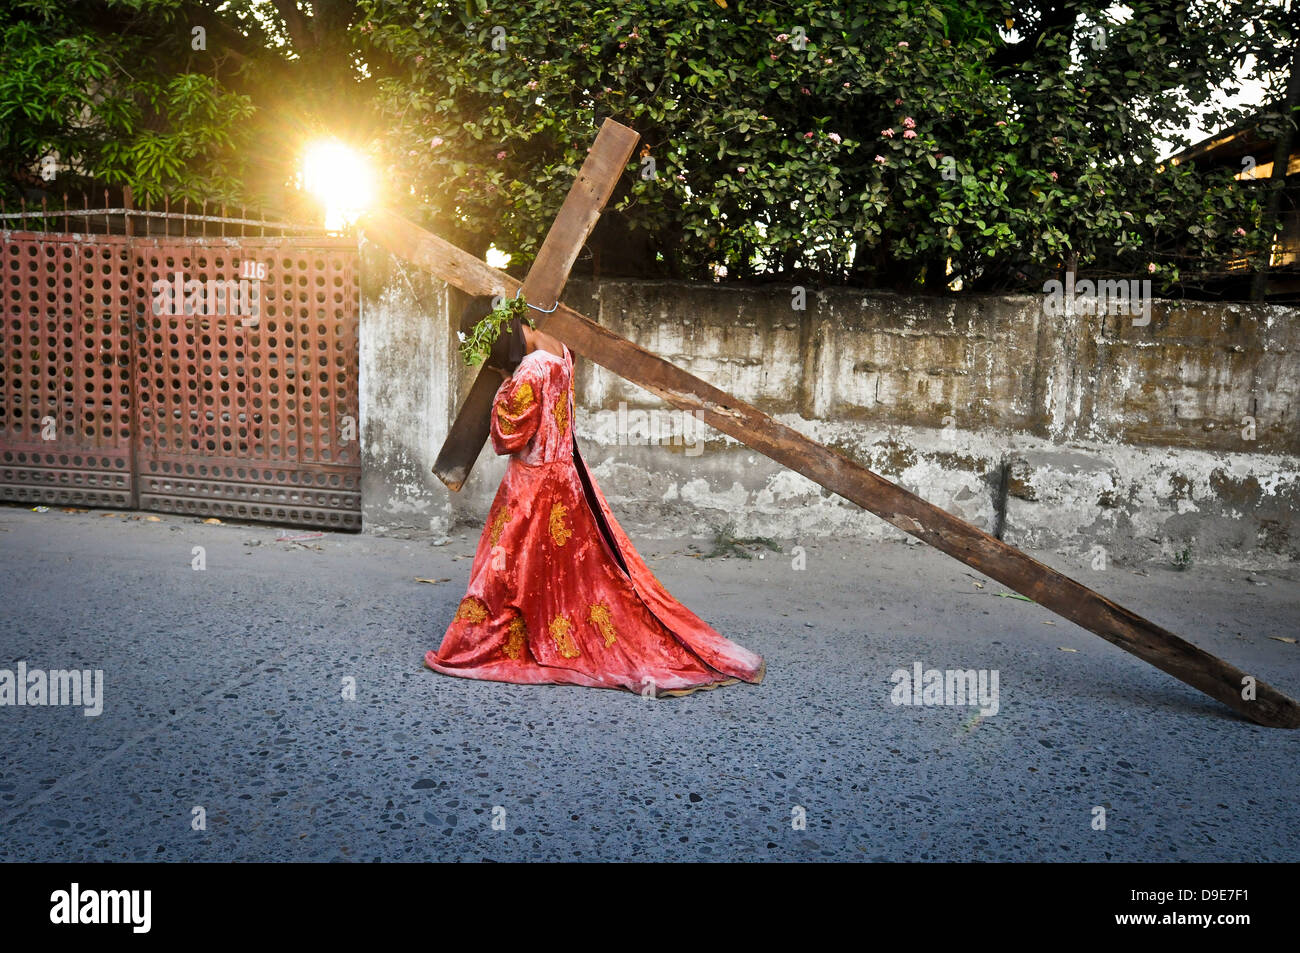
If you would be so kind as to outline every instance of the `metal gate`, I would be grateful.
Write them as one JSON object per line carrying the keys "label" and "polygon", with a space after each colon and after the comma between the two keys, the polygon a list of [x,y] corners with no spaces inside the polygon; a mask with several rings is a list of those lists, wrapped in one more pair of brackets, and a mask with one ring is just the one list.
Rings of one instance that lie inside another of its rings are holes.
{"label": "metal gate", "polygon": [[359,280],[355,242],[336,238],[192,238],[2,232],[0,238],[4,335],[0,373],[0,498],[28,502],[127,507],[342,529],[360,529],[360,459],[358,438]]}

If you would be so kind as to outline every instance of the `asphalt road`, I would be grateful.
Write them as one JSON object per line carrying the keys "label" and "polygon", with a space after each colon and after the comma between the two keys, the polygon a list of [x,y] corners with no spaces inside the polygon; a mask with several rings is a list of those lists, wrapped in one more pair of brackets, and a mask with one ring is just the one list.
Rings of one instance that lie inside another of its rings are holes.
{"label": "asphalt road", "polygon": [[[334,534],[282,543],[272,525],[205,525],[188,516],[0,509],[0,668],[103,670],[102,715],[69,706],[0,706],[0,860],[801,860],[1300,861],[1299,732],[1262,728],[1101,640],[921,545],[804,541],[806,570],[794,570],[789,550],[750,560],[692,557],[688,540],[635,540],[669,590],[725,634],[767,656],[767,681],[656,701],[617,691],[473,682],[423,669],[422,653],[437,646],[463,592],[476,533],[443,544]],[[1296,697],[1300,695],[1300,645],[1277,640],[1300,637],[1300,569],[1255,573],[1201,566],[1088,568],[1085,558],[1036,555]],[[921,667],[998,673],[997,713],[960,705],[893,705],[894,672]],[[195,571],[193,547],[202,546],[206,568]]]}

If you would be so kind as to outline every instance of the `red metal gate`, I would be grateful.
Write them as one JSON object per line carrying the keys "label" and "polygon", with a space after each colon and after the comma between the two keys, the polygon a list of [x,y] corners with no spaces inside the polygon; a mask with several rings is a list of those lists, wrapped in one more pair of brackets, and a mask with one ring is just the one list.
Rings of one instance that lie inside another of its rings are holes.
{"label": "red metal gate", "polygon": [[328,238],[160,238],[8,232],[0,234],[5,339],[0,377],[0,498],[23,501],[139,508],[342,529],[360,529],[360,475],[358,431],[358,274],[355,242]]}

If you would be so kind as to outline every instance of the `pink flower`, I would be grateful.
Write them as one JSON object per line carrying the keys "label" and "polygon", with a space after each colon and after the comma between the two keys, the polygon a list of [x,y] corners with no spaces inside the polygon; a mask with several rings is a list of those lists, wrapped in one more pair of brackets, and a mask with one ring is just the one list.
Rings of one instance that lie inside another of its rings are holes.
{"label": "pink flower", "polygon": [[1238,236],[1244,236],[1247,234],[1245,228],[1239,227],[1235,230],[1234,234]]}
{"label": "pink flower", "polygon": [[845,82],[842,84],[843,88],[847,89],[851,87],[849,82]]}
{"label": "pink flower", "polygon": [[881,136],[888,138],[893,138],[895,133],[894,128],[888,128],[881,131]]}
{"label": "pink flower", "polygon": [[916,138],[916,132],[911,129],[907,129],[903,134],[903,139],[912,139]]}
{"label": "pink flower", "polygon": [[779,42],[786,42],[789,38],[789,34],[782,33],[777,35],[776,40]]}
{"label": "pink flower", "polygon": [[537,89],[539,84],[536,80],[531,80],[525,85],[529,90],[533,90]]}
{"label": "pink flower", "polygon": [[738,173],[743,175],[746,171],[745,167],[738,167],[737,170]]}
{"label": "pink flower", "polygon": [[1149,273],[1154,273],[1156,269],[1155,263],[1149,263],[1147,269]]}
{"label": "pink flower", "polygon": [[806,139],[810,139],[814,137],[814,133],[810,131],[806,133],[805,132],[804,138]]}
{"label": "pink flower", "polygon": [[902,105],[903,101],[901,98],[896,98],[894,102],[895,106]]}
{"label": "pink flower", "polygon": [[909,47],[908,41],[901,41],[896,45],[900,48],[905,49]]}
{"label": "pink flower", "polygon": [[875,162],[883,165],[887,163],[886,158],[878,154],[874,158]]}
{"label": "pink flower", "polygon": [[421,55],[417,55],[415,58],[415,63],[418,65],[423,62],[425,56]]}
{"label": "pink flower", "polygon": [[770,59],[774,61],[778,60],[779,56],[776,52],[770,54]]}
{"label": "pink flower", "polygon": [[1004,121],[999,121],[995,123],[995,126],[1002,127],[1006,126],[1006,122]]}
{"label": "pink flower", "polygon": [[430,142],[430,148],[436,148],[442,144],[443,144],[444,140],[441,136],[435,136]]}
{"label": "pink flower", "polygon": [[1048,173],[1050,177],[1054,182],[1058,180],[1058,172],[1052,171]]}
{"label": "pink flower", "polygon": [[915,128],[915,120],[911,117],[906,117],[903,122],[904,126],[908,129],[912,129]]}
{"label": "pink flower", "polygon": [[807,87],[803,87],[800,92],[804,95],[810,95],[810,91]]}
{"label": "pink flower", "polygon": [[840,144],[842,141],[842,137],[837,133],[833,132],[829,134],[828,138],[836,144]]}
{"label": "pink flower", "polygon": [[497,160],[502,160],[506,158],[507,153],[503,150],[498,152],[496,156]]}
{"label": "pink flower", "polygon": [[621,49],[625,49],[626,47],[626,42],[620,42],[619,44],[619,48]]}

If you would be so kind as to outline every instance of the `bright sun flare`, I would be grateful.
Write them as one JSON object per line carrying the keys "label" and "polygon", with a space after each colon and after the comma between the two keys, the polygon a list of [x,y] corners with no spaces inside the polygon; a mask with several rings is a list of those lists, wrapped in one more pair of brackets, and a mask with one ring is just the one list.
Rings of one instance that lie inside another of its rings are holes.
{"label": "bright sun flare", "polygon": [[325,140],[309,144],[302,158],[302,185],[320,201],[326,210],[325,228],[332,231],[341,230],[372,204],[374,199],[374,175],[365,158],[351,148],[336,140]]}

